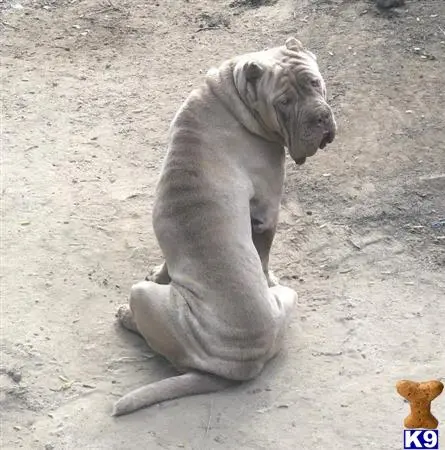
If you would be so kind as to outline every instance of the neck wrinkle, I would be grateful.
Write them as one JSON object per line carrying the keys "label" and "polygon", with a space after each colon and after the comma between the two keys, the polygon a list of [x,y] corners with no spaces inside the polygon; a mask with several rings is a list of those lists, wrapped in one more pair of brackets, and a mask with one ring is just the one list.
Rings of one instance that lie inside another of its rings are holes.
{"label": "neck wrinkle", "polygon": [[217,69],[212,69],[207,73],[206,82],[211,90],[221,101],[227,109],[237,120],[241,124],[252,134],[259,136],[268,141],[277,143],[282,143],[278,135],[273,132],[269,132],[265,126],[259,120],[249,107],[242,95],[237,88],[234,78],[234,68],[237,61],[229,61]]}

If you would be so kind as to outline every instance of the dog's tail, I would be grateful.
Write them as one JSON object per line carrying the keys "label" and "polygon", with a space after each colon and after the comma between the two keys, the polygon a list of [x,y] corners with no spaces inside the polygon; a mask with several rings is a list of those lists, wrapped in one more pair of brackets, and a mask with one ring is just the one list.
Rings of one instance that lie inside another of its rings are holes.
{"label": "dog's tail", "polygon": [[130,413],[139,409],[164,401],[186,396],[208,393],[225,389],[233,385],[237,382],[209,374],[196,372],[190,372],[182,375],[172,377],[156,382],[147,385],[132,391],[119,399],[114,405],[112,416],[118,416]]}

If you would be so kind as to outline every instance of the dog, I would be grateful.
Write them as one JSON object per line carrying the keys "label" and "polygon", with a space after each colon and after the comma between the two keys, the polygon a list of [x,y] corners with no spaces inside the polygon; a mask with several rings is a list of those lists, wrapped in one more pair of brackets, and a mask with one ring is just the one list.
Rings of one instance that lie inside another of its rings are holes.
{"label": "dog", "polygon": [[326,87],[314,55],[292,36],[281,46],[235,57],[210,70],[202,86],[193,91],[179,110],[171,123],[168,148],[157,185],[153,213],[153,227],[165,260],[148,281],[140,281],[132,287],[128,305],[120,306],[117,317],[125,328],[140,334],[151,348],[171,362],[179,374],[133,391],[119,399],[114,406],[113,415],[119,416],[153,404],[182,396],[214,392],[258,376],[267,362],[280,351],[290,314],[298,297],[295,291],[279,284],[269,271],[269,255],[277,224],[285,174],[285,148],[299,166],[334,139],[337,127],[333,113],[326,99]]}

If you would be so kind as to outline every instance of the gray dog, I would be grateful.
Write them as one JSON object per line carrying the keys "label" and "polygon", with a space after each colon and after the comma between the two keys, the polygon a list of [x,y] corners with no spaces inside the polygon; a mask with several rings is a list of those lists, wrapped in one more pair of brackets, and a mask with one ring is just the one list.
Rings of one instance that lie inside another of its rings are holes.
{"label": "gray dog", "polygon": [[153,215],[154,230],[166,261],[154,274],[151,281],[142,281],[132,287],[128,306],[121,306],[117,315],[123,327],[141,334],[151,348],[169,360],[181,374],[146,386],[129,393],[116,402],[113,414],[117,416],[166,400],[188,395],[212,392],[255,377],[261,372],[267,362],[279,352],[290,313],[298,296],[293,290],[276,283],[268,268],[269,254],[277,223],[285,173],[285,146],[296,163],[301,164],[334,139],[336,126],[333,114],[326,101],[326,88],[314,55],[295,38],[289,38],[283,46],[234,58],[209,71],[203,86],[193,91],[177,113],[171,125],[168,151],[157,187]]}

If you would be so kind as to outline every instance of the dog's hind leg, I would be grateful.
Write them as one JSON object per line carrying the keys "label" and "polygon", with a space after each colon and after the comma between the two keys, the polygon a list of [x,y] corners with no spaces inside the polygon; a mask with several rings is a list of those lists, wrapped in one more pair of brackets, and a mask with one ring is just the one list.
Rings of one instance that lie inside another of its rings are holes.
{"label": "dog's hind leg", "polygon": [[[143,281],[132,286],[129,303],[132,322],[131,326],[135,325],[137,330],[145,339],[150,348],[170,360],[174,360],[184,352],[183,343],[178,341],[175,335],[175,319],[176,309],[171,300],[171,285],[162,285],[151,282]],[[115,404],[113,415],[123,415],[144,407],[167,400],[185,396],[212,392],[224,389],[237,383],[209,374],[192,371],[153,383],[135,390],[124,396]],[[128,313],[121,313],[121,317],[127,317]]]}
{"label": "dog's hind leg", "polygon": [[182,352],[182,343],[177,340],[175,330],[177,326],[175,319],[177,307],[172,304],[171,293],[171,285],[165,285],[159,284],[149,281],[141,281],[132,286],[129,301],[129,306],[133,319],[138,331],[144,338],[151,349],[169,359],[174,358]]}

